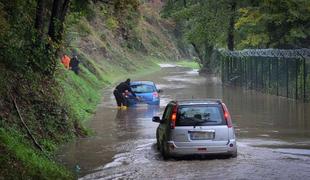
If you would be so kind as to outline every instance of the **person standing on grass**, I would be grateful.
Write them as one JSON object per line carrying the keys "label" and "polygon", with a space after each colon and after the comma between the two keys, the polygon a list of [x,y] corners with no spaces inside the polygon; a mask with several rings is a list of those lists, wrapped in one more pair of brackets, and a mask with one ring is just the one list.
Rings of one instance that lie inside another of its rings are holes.
{"label": "person standing on grass", "polygon": [[70,62],[70,69],[76,73],[74,74],[77,74],[78,76],[79,72],[79,66],[80,60],[79,62],[78,58],[76,54],[74,54]]}
{"label": "person standing on grass", "polygon": [[63,56],[61,58],[61,62],[67,70],[68,68],[69,70],[70,64],[70,57],[65,54],[63,54]]}

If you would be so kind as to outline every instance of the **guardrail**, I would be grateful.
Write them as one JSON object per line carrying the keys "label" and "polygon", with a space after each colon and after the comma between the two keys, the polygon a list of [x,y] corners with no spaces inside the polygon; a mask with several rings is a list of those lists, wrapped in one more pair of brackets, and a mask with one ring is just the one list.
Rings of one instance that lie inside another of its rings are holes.
{"label": "guardrail", "polygon": [[263,92],[291,98],[300,99],[308,102],[310,99],[310,75],[309,71],[310,67],[310,49],[283,50],[279,49],[248,49],[250,50],[235,51],[219,50],[221,62],[221,75],[223,83],[244,87],[248,89],[252,89]]}

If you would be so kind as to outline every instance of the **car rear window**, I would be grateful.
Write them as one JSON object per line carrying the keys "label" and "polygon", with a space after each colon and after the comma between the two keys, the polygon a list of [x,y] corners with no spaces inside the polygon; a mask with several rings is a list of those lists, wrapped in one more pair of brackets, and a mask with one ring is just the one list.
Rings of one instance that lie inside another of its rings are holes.
{"label": "car rear window", "polygon": [[176,126],[200,126],[219,125],[223,125],[225,124],[223,116],[223,111],[221,106],[219,105],[184,105],[179,107],[178,112],[178,117],[176,122]]}
{"label": "car rear window", "polygon": [[156,91],[154,86],[150,85],[142,84],[138,84],[140,85],[131,85],[131,88],[133,92],[138,93],[149,93],[154,92]]}

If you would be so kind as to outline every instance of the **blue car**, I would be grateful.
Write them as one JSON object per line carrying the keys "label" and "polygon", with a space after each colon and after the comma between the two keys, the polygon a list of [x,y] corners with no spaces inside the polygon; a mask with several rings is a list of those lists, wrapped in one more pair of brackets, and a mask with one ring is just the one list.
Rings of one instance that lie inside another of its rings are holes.
{"label": "blue car", "polygon": [[128,96],[129,106],[134,106],[138,104],[144,103],[150,105],[159,105],[160,103],[160,101],[159,92],[160,94],[161,90],[157,89],[155,83],[151,81],[134,81],[130,83],[131,88],[138,98],[136,98],[131,95]]}

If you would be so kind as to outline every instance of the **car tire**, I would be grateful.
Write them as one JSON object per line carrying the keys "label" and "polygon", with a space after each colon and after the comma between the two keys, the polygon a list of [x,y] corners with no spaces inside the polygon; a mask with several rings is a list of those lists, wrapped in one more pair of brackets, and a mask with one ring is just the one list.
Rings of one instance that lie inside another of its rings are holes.
{"label": "car tire", "polygon": [[236,158],[237,156],[237,152],[236,150],[233,154],[232,152],[231,158]]}
{"label": "car tire", "polygon": [[159,152],[160,149],[160,144],[158,134],[156,132],[156,140],[157,142],[156,147]]}

